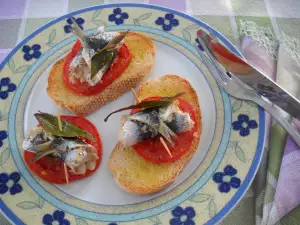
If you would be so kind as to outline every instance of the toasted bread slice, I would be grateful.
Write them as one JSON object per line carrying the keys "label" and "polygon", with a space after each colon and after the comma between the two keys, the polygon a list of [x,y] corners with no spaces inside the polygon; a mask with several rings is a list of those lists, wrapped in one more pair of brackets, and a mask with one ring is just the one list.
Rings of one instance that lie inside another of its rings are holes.
{"label": "toasted bread slice", "polygon": [[158,192],[172,183],[197,150],[201,134],[201,114],[199,106],[197,94],[188,81],[175,75],[167,75],[159,79],[154,79],[146,81],[141,84],[138,96],[141,100],[151,96],[173,96],[181,92],[186,92],[186,94],[181,97],[188,101],[193,107],[199,125],[197,130],[194,135],[195,137],[189,151],[178,160],[172,163],[165,163],[155,164],[144,159],[140,156],[130,147],[123,147],[121,143],[118,143],[111,154],[109,161],[109,169],[113,174],[116,182],[124,189],[129,192],[132,192],[138,194],[148,194]]}
{"label": "toasted bread slice", "polygon": [[119,78],[118,78],[110,85],[101,92],[95,95],[87,96],[78,95],[67,88],[64,83],[63,78],[63,68],[65,57],[55,63],[49,75],[47,91],[51,99],[60,107],[68,110],[76,114],[85,115],[94,112],[101,106],[111,101],[115,100],[127,91],[139,84],[146,75],[148,75],[154,62],[154,58],[156,51],[155,46],[150,38],[138,33],[129,32],[125,39],[125,42],[130,50],[132,55],[132,59],[128,67]]}

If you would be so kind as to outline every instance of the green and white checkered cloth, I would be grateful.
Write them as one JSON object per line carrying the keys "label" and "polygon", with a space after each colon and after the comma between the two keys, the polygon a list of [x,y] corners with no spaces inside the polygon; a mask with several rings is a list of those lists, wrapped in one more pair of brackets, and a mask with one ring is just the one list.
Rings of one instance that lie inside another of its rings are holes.
{"label": "green and white checkered cloth", "polygon": [[[261,167],[251,187],[248,192],[236,207],[221,223],[224,225],[251,225],[255,224],[260,225],[279,224],[283,225],[300,224],[300,209],[299,205],[300,201],[295,188],[300,188],[300,163],[299,148],[293,145],[292,141],[287,137],[286,133],[279,125],[275,124],[270,131],[270,142],[265,154]],[[139,3],[149,3],[171,8],[191,15],[209,24],[225,35],[233,44],[240,48],[241,44],[240,21],[254,21],[259,27],[269,28],[272,33],[279,39],[282,31],[287,35],[300,40],[300,0],[133,0],[130,2]],[[129,2],[125,0],[0,0],[0,63],[14,46],[36,29],[53,19],[72,11],[95,5],[110,3]],[[284,213],[285,216],[275,219],[270,217],[276,217],[278,213],[270,213],[275,204],[278,210]],[[284,196],[290,194],[288,199],[292,199],[293,201],[280,202],[275,199],[276,195]],[[10,224],[0,213],[0,224]],[[292,169],[296,175],[289,175]],[[280,180],[284,181],[285,185],[279,184]],[[278,179],[282,176],[287,179]],[[297,176],[295,171],[299,172]],[[277,190],[280,185],[281,189]]]}

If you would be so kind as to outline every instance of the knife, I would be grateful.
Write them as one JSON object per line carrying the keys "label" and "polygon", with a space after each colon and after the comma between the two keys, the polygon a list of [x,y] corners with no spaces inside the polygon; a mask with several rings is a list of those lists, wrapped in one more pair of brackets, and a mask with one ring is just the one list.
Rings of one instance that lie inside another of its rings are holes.
{"label": "knife", "polygon": [[249,63],[247,61],[244,57],[239,56],[233,52],[219,41],[212,33],[199,29],[197,33],[198,38],[201,38],[205,43],[208,49],[215,58],[223,67],[226,71],[236,76],[243,82],[253,89],[262,96],[266,98],[294,117],[300,119],[300,101],[299,101],[275,82],[271,80],[268,76],[258,69]]}

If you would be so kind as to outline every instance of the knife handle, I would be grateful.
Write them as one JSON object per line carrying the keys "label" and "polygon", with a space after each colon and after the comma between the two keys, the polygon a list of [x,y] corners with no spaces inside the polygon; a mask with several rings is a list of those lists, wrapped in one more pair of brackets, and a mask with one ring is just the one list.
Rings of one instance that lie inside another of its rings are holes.
{"label": "knife handle", "polygon": [[292,123],[287,120],[279,109],[275,107],[271,104],[263,99],[259,97],[256,98],[252,100],[254,101],[263,108],[280,124],[288,133],[294,140],[300,148],[300,135],[296,129],[292,124]]}

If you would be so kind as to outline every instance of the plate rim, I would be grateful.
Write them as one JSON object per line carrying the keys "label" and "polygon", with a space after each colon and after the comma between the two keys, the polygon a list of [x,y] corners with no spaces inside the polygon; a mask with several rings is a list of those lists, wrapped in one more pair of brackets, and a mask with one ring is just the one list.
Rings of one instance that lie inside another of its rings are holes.
{"label": "plate rim", "polygon": [[[90,11],[108,8],[117,7],[132,7],[149,8],[159,10],[166,12],[170,12],[186,19],[187,19],[208,29],[214,33],[214,35],[221,39],[227,47],[235,53],[241,56],[241,54],[237,48],[221,33],[216,29],[201,20],[194,17],[185,13],[172,9],[165,7],[152,4],[132,3],[114,3],[110,4],[106,4],[96,5],[88,7],[65,14],[55,19],[48,22],[34,31],[15,46],[11,51],[5,58],[0,65],[0,72],[7,63],[18,50],[26,43],[41,32],[56,23],[71,16]],[[248,189],[254,178],[259,167],[262,158],[264,146],[265,137],[266,133],[265,131],[266,127],[265,122],[265,111],[258,105],[258,113],[259,121],[262,121],[259,125],[259,131],[256,149],[251,165],[243,182],[240,187],[233,196],[230,200],[216,215],[208,220],[205,224],[215,224],[221,220],[236,206]],[[15,224],[24,224],[12,210],[6,206],[6,205],[0,198],[0,209],[5,218],[11,222]]]}

